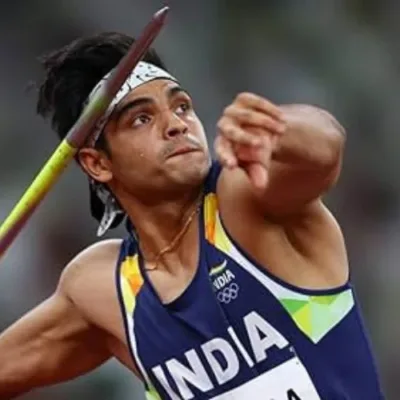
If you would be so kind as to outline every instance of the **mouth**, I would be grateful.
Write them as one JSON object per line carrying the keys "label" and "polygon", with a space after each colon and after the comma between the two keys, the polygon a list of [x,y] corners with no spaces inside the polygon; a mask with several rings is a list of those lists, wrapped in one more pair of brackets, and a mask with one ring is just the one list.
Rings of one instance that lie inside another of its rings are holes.
{"label": "mouth", "polygon": [[185,145],[187,146],[183,146],[179,147],[176,149],[170,154],[168,158],[170,158],[187,154],[201,151],[202,150],[198,147],[191,146]]}

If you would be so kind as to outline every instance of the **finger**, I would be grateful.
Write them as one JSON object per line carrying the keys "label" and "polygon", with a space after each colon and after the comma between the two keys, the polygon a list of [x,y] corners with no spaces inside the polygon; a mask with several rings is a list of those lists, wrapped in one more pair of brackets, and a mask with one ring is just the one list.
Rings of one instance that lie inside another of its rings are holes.
{"label": "finger", "polygon": [[276,148],[277,144],[278,137],[274,136],[264,136],[260,138],[261,144],[258,146],[234,145],[234,150],[238,161],[256,162],[260,163],[266,167],[268,167],[270,163],[272,155]]}
{"label": "finger", "polygon": [[286,124],[282,122],[271,117],[265,113],[249,108],[234,106],[236,105],[231,105],[225,109],[224,114],[225,115],[232,119],[234,119],[243,125],[265,129],[272,133],[277,134],[283,134],[286,128]]}
{"label": "finger", "polygon": [[260,144],[260,138],[257,136],[243,129],[238,125],[232,122],[230,118],[226,117],[222,117],[217,126],[220,134],[221,135],[232,142],[247,145],[251,145],[255,146]]}
{"label": "finger", "polygon": [[261,190],[266,189],[266,188],[268,184],[268,172],[266,168],[262,165],[257,163],[252,163],[245,167],[245,170],[250,180],[256,189]]}
{"label": "finger", "polygon": [[264,98],[255,94],[251,93],[244,92],[239,94],[236,98],[235,102],[242,105],[265,113],[278,120],[284,122],[282,109],[276,105]]}
{"label": "finger", "polygon": [[252,146],[238,145],[240,146],[235,146],[234,149],[239,165],[242,162],[246,163],[251,162],[261,163],[267,167],[267,163],[265,162],[267,157],[264,157],[265,151],[265,149],[257,147]]}
{"label": "finger", "polygon": [[238,162],[231,142],[224,137],[219,135],[215,140],[214,145],[214,149],[217,156],[222,165],[228,168],[233,168],[237,166]]}

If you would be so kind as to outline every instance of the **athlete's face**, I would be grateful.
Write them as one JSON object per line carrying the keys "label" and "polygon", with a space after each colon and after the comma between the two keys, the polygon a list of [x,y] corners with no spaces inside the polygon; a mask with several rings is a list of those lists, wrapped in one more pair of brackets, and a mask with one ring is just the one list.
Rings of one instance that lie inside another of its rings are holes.
{"label": "athlete's face", "polygon": [[207,143],[203,127],[194,110],[190,96],[176,83],[169,80],[160,79],[142,85],[127,95],[115,109],[105,129],[105,133],[110,151],[112,157],[108,158],[103,154],[88,149],[81,152],[81,159],[87,171],[96,179],[108,184],[114,191],[123,190],[133,194],[141,195],[145,194],[149,195],[176,190],[201,184],[208,171],[210,160]]}

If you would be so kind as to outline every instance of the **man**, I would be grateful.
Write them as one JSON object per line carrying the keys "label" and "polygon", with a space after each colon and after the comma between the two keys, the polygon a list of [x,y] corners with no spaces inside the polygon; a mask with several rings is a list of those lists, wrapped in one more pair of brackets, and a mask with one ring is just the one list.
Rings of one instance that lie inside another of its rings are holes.
{"label": "man", "polygon": [[[350,282],[345,247],[339,226],[320,199],[335,183],[339,175],[345,138],[343,129],[330,114],[317,108],[304,105],[278,106],[255,94],[242,93],[225,109],[219,122],[215,148],[219,162],[211,162],[202,125],[195,113],[190,96],[167,71],[155,53],[150,51],[128,79],[80,153],[77,160],[90,179],[92,214],[100,221],[99,236],[126,218],[127,240],[104,240],[88,248],[71,261],[63,273],[54,295],[0,335],[0,399],[9,399],[35,388],[68,380],[92,370],[114,356],[144,381],[149,399],[265,399],[284,400],[383,399],[368,341]],[[46,78],[40,90],[38,108],[41,115],[51,117],[53,127],[62,138],[78,118],[87,101],[102,84],[132,43],[129,37],[112,33],[78,40],[44,58]]]}

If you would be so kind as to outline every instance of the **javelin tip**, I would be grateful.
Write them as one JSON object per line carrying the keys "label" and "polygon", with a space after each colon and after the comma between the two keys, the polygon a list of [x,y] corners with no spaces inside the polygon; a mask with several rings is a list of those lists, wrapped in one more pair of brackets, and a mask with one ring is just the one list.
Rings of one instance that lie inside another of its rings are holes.
{"label": "javelin tip", "polygon": [[162,23],[164,22],[170,9],[168,6],[165,6],[157,12],[155,13],[153,19],[156,20],[157,20]]}

